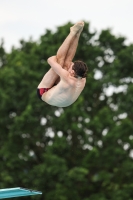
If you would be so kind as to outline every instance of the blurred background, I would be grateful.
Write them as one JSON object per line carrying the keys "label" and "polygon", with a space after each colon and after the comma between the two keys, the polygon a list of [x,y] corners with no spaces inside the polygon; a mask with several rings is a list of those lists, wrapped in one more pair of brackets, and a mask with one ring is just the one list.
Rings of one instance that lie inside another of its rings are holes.
{"label": "blurred background", "polygon": [[7,50],[11,50],[10,49],[12,45],[18,46],[20,38],[26,40],[30,37],[38,41],[38,37],[48,28],[52,30],[55,30],[57,26],[63,25],[69,21],[75,23],[80,20],[88,20],[91,24],[91,29],[99,31],[105,28],[111,28],[113,32],[118,35],[122,35],[126,37],[128,42],[133,40],[133,36],[132,32],[133,32],[132,22],[133,14],[132,10],[133,6],[133,0],[116,0],[118,1],[112,0],[100,0],[102,1],[94,0],[93,1],[87,0],[80,1],[72,0],[74,1],[68,0],[69,1],[61,0],[55,0],[57,1],[49,0],[26,0],[28,1],[22,0],[0,0],[0,38],[4,38],[5,42],[5,46]]}
{"label": "blurred background", "polygon": [[[131,22],[133,15],[132,9],[133,3],[131,0],[124,1],[124,0],[95,1],[84,0],[80,2],[75,1],[29,0],[25,1],[19,0],[0,0],[0,189],[6,188],[19,187],[29,188],[42,191],[44,193],[38,196],[24,197],[27,200],[31,199],[48,200],[133,200],[133,194],[133,94],[133,39]],[[69,32],[71,25],[80,20],[84,20],[85,25],[79,41],[79,45],[74,59],[80,59],[87,63],[89,71],[85,88],[76,102],[71,106],[64,108],[60,108],[49,105],[39,100],[36,94],[36,88],[41,79],[48,69],[47,58],[52,55],[55,55],[59,47]]]}

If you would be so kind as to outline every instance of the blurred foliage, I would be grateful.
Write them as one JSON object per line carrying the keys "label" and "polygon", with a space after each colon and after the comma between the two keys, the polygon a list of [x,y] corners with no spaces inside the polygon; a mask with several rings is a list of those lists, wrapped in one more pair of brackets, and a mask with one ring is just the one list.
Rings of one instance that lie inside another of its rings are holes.
{"label": "blurred foliage", "polygon": [[133,200],[133,183],[132,179],[133,173],[133,86],[133,44],[127,45],[125,43],[126,39],[112,34],[111,30],[102,30],[100,34],[96,32],[91,33],[89,23],[85,21],[85,26],[80,39],[75,59],[80,59],[87,63],[89,70],[86,87],[76,102],[68,108],[61,108],[53,107],[39,100],[36,94],[36,88],[43,76],[49,68],[46,61],[49,56],[55,55],[57,50],[69,32],[69,29],[72,24],[70,22],[65,25],[58,27],[55,32],[48,30],[36,42],[31,40],[27,41],[21,40],[19,48],[13,47],[10,53],[6,53],[3,41],[1,41],[0,48],[0,152],[0,188],[23,187],[39,190],[43,192],[42,195],[27,197],[23,197],[27,200],[31,199],[46,200]]}

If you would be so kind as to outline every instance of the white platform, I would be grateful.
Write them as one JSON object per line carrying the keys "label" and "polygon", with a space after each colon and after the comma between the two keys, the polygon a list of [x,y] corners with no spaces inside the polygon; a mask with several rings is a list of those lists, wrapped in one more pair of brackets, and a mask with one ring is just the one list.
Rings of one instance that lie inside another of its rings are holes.
{"label": "white platform", "polygon": [[0,189],[0,199],[8,198],[19,197],[24,196],[37,195],[42,194],[42,192],[33,190],[31,189],[29,189],[18,187],[14,188],[12,188]]}

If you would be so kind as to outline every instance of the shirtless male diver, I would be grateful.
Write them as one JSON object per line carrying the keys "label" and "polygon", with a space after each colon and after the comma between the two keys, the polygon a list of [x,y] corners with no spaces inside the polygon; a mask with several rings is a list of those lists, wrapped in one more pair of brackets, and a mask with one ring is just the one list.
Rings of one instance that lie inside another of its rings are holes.
{"label": "shirtless male diver", "polygon": [[[38,86],[37,91],[39,98],[50,105],[58,107],[65,107],[69,106],[75,102],[81,93],[85,86],[87,73],[88,69],[86,64],[85,63],[81,61],[77,61],[73,62],[72,61],[75,55],[78,44],[79,38],[84,26],[84,22],[79,22],[75,24],[75,25],[70,28],[70,32],[58,50],[56,56],[49,57],[47,61],[48,63],[51,67],[49,71],[45,74],[42,80]],[[56,85],[54,84],[58,81]]]}

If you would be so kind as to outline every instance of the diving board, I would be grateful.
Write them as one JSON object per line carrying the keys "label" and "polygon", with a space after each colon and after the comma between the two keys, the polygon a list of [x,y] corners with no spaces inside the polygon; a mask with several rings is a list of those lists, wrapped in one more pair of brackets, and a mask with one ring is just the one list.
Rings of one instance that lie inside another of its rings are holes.
{"label": "diving board", "polygon": [[24,188],[18,187],[14,188],[12,188],[0,189],[0,199],[9,198],[17,197],[26,196],[37,195],[42,194],[42,192],[33,190],[31,189]]}

